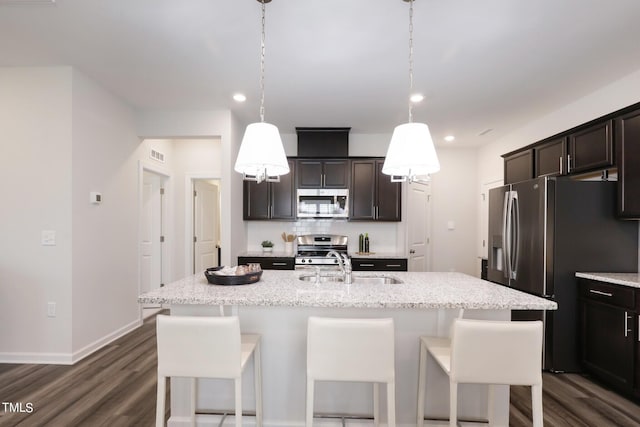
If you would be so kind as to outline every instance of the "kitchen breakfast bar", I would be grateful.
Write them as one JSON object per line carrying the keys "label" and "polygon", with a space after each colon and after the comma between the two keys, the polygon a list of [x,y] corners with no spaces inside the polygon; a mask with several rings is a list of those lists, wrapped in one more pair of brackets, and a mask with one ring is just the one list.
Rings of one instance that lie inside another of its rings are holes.
{"label": "kitchen breakfast bar", "polygon": [[[262,338],[262,361],[264,425],[272,427],[303,426],[305,417],[306,341],[308,316],[351,318],[393,318],[395,331],[396,379],[396,418],[398,426],[414,426],[417,407],[419,336],[448,336],[451,322],[464,311],[464,317],[475,319],[509,320],[511,310],[556,310],[556,303],[460,273],[408,272],[353,274],[353,284],[347,284],[322,277],[320,282],[311,272],[266,270],[258,283],[239,286],[210,285],[202,272],[141,295],[138,300],[142,304],[162,304],[168,306],[172,315],[212,316],[238,315],[243,333],[259,333]],[[371,415],[373,411],[371,384],[339,382],[316,384],[315,409],[316,414],[334,414]],[[233,382],[221,380],[198,380],[197,413],[233,413]],[[448,378],[430,358],[427,367],[427,393],[425,413],[429,419],[448,419]],[[459,419],[487,419],[487,386],[466,384],[459,387]],[[171,378],[171,426],[188,425],[191,396],[187,379]],[[495,394],[493,411],[496,424],[507,426],[509,406],[508,386],[500,386]],[[252,370],[249,366],[243,380],[243,408],[250,411],[255,407],[252,390]],[[210,417],[198,416],[198,425],[218,425],[221,416]],[[315,420],[315,426],[338,426],[341,420],[328,418]],[[245,417],[245,425],[254,425],[253,417]],[[380,409],[384,423],[386,410],[383,402]],[[348,425],[365,425],[356,420]]]}

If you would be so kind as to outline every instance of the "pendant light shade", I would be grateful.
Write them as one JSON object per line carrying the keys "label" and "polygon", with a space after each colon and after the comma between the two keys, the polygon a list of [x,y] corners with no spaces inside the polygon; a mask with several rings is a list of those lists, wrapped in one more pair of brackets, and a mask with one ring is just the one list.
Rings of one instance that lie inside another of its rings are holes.
{"label": "pendant light shade", "polygon": [[422,176],[434,173],[440,170],[440,165],[429,129],[426,124],[409,122],[395,127],[388,149],[382,171],[385,175],[400,176],[413,179],[417,176]]}
{"label": "pendant light shade", "polygon": [[262,8],[262,15],[260,65],[260,90],[261,94],[260,107],[260,122],[253,123],[247,126],[243,137],[234,168],[238,172],[243,174],[243,179],[257,182],[268,181],[279,181],[280,176],[289,173],[288,163],[279,132],[277,126],[264,122],[264,104],[265,92],[264,88],[265,62],[265,4],[272,0],[258,0]]}
{"label": "pendant light shade", "polygon": [[[429,179],[429,175],[440,170],[440,165],[428,126],[423,123],[412,123],[412,116],[413,101],[409,100],[409,119],[407,123],[395,127],[388,149],[382,170],[383,174],[392,175],[391,181],[425,181]],[[409,96],[413,91],[413,0],[403,0],[410,3],[409,12]]]}
{"label": "pendant light shade", "polygon": [[275,125],[264,122],[258,122],[248,125],[245,131],[235,165],[234,170],[250,177],[256,177],[255,181],[271,180],[270,177],[280,176],[289,173],[289,168],[288,163],[278,129]]}

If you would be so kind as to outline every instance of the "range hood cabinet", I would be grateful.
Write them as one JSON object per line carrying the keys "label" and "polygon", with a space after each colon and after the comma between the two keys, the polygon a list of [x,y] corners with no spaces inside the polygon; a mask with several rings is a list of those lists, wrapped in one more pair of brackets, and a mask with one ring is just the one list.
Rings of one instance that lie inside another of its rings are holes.
{"label": "range hood cabinet", "polygon": [[348,141],[350,127],[343,128],[327,127],[296,127],[298,139],[298,149],[297,156],[308,158],[347,158],[349,154]]}

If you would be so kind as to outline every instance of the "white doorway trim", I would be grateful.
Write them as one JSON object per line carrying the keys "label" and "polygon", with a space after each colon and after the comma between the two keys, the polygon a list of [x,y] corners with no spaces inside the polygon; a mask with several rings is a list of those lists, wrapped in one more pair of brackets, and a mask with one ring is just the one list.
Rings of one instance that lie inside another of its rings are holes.
{"label": "white doorway trim", "polygon": [[[220,174],[215,172],[194,172],[185,174],[185,197],[184,201],[185,213],[185,235],[185,248],[184,267],[185,277],[192,275],[194,251],[193,250],[193,231],[194,227],[193,218],[194,217],[193,204],[194,180],[210,179],[223,181]],[[222,193],[222,184],[219,189]]]}
{"label": "white doorway trim", "polygon": [[[137,259],[138,267],[137,284],[138,294],[142,293],[141,284],[141,255],[142,255],[140,243],[142,238],[143,208],[143,195],[144,175],[145,171],[161,176],[164,182],[165,193],[172,195],[172,184],[171,175],[169,171],[161,166],[139,160],[138,163],[138,240]],[[164,198],[162,210],[163,214],[162,223],[163,235],[170,235],[161,246],[161,274],[164,281],[171,276],[170,247],[172,243],[169,225],[173,223],[173,214],[170,203]],[[140,310],[140,319],[143,319],[143,308],[141,305]]]}

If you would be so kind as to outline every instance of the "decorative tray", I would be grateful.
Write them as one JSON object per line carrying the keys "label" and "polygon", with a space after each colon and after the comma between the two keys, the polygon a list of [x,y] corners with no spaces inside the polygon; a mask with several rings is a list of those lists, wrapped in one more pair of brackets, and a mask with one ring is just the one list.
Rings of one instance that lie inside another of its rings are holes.
{"label": "decorative tray", "polygon": [[262,271],[255,272],[251,272],[243,275],[227,275],[217,274],[216,271],[222,270],[222,267],[214,267],[206,269],[204,273],[207,280],[210,284],[221,285],[240,285],[251,284],[255,283],[259,281],[262,275]]}

